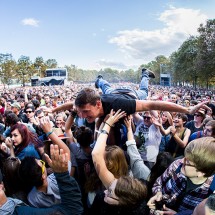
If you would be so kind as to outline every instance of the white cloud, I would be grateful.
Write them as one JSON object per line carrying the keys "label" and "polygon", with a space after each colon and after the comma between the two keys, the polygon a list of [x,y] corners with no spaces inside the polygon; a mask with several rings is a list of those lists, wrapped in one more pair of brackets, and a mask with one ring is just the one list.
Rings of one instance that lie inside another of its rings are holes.
{"label": "white cloud", "polygon": [[155,57],[159,55],[165,55],[167,56],[177,49],[182,43],[190,35],[197,35],[197,29],[201,23],[205,23],[207,16],[203,14],[198,10],[187,9],[183,8],[177,8],[171,7],[165,11],[159,16],[158,20],[164,23],[164,28],[151,31],[147,31],[140,29],[126,30],[117,32],[118,36],[110,38],[109,42],[117,45],[122,52],[129,57],[150,61]]}
{"label": "white cloud", "polygon": [[24,25],[27,25],[35,27],[38,27],[39,25],[39,21],[33,18],[26,18],[24,19],[20,22]]}
{"label": "white cloud", "polygon": [[128,66],[120,62],[117,62],[104,59],[102,59],[96,62],[96,67],[99,68],[103,68],[101,69],[107,68],[111,68],[121,70],[125,70],[129,68]]}

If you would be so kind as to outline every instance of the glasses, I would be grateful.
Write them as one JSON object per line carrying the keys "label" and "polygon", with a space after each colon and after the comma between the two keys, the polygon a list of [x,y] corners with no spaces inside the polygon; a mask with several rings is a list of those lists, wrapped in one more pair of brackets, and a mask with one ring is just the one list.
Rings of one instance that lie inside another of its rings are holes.
{"label": "glasses", "polygon": [[43,160],[39,160],[42,164],[42,168],[41,166],[42,170],[42,176],[44,174],[45,170],[45,162]]}
{"label": "glasses", "polygon": [[26,114],[34,112],[32,111],[26,111]]}
{"label": "glasses", "polygon": [[189,159],[184,158],[184,165],[186,166],[195,167],[195,168],[197,167],[193,164],[190,164],[188,160]]}
{"label": "glasses", "polygon": [[144,120],[150,120],[151,118],[152,117],[144,116],[143,115]]}

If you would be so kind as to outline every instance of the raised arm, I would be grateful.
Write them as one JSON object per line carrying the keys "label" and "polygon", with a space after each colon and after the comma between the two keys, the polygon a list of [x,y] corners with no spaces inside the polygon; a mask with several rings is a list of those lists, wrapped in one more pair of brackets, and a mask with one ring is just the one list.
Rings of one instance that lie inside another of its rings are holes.
{"label": "raised arm", "polygon": [[69,158],[71,158],[70,155],[70,151],[67,145],[54,133],[52,129],[52,125],[49,119],[49,117],[44,117],[40,120],[41,126],[41,127],[46,134],[48,138],[49,137],[52,141],[52,143],[58,145],[59,147],[60,148],[64,150],[64,152],[68,154],[69,156]]}
{"label": "raised arm", "polygon": [[57,107],[52,109],[52,113],[56,112],[65,111],[63,110],[68,110],[72,109],[74,104],[72,103],[74,102],[69,102],[64,104],[63,104]]}
{"label": "raised arm", "polygon": [[65,125],[65,133],[67,137],[71,137],[69,139],[70,144],[72,142],[76,142],[74,140],[73,132],[72,134],[71,128],[74,122],[74,115],[70,114],[67,119]]}
{"label": "raised arm", "polygon": [[193,114],[198,110],[201,108],[208,109],[207,105],[206,104],[205,106],[206,102],[202,102],[194,106],[188,108],[174,103],[173,102],[159,101],[140,100],[139,100],[136,100],[136,112],[139,112],[149,110],[160,110],[164,111],[177,112],[189,114]]}
{"label": "raised arm", "polygon": [[120,110],[118,111],[114,114],[113,110],[111,110],[110,117],[107,119],[105,124],[97,140],[94,148],[92,152],[92,156],[95,168],[100,179],[105,187],[108,188],[110,184],[114,181],[115,177],[114,176],[107,168],[104,157],[105,155],[105,150],[107,138],[111,128],[114,124],[116,122],[121,118],[125,116],[126,115],[125,112],[120,112]]}
{"label": "raised arm", "polygon": [[130,158],[130,164],[133,175],[135,178],[147,180],[148,177],[150,173],[150,171],[146,165],[144,163],[138,151],[132,130],[131,122],[132,120],[130,116],[128,116],[124,121],[125,124],[127,128],[127,139],[126,143],[127,147],[127,152]]}

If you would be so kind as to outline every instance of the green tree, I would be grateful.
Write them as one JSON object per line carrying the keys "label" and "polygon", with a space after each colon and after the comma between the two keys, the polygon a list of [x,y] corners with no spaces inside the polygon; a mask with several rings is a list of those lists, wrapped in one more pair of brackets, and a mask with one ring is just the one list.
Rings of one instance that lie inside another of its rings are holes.
{"label": "green tree", "polygon": [[36,58],[33,64],[33,66],[35,71],[35,75],[42,77],[46,76],[45,75],[45,70],[47,69],[47,65],[45,63],[43,59],[44,58],[40,56]]}
{"label": "green tree", "polygon": [[45,63],[47,68],[57,68],[58,66],[58,64],[56,60],[54,59],[48,59]]}
{"label": "green tree", "polygon": [[14,79],[14,72],[16,68],[16,63],[12,56],[12,54],[0,54],[0,75],[1,81],[3,84],[5,89],[5,84],[9,85],[10,83],[11,85],[12,79],[13,77]]}
{"label": "green tree", "polygon": [[18,76],[21,81],[23,85],[24,87],[25,85],[25,83],[30,81],[30,79],[33,75],[34,69],[31,62],[29,57],[27,56],[22,56],[18,59],[17,68],[17,72]]}
{"label": "green tree", "polygon": [[197,57],[197,63],[198,67],[201,72],[201,74],[200,75],[202,80],[205,80],[207,87],[209,86],[209,82],[215,77],[215,19],[213,19],[207,21],[206,25],[201,24],[199,28],[198,27],[198,31],[200,34],[198,42],[199,50]]}

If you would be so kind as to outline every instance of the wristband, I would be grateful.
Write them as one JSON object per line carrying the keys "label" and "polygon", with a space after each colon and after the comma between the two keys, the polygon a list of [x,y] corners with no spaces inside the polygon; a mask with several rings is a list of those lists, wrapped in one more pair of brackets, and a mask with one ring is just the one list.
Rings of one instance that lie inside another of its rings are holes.
{"label": "wristband", "polygon": [[73,111],[71,111],[70,115],[74,118],[77,116],[77,112]]}
{"label": "wristband", "polygon": [[112,128],[113,126],[112,127],[109,123],[105,122],[104,123],[106,124],[110,127]]}
{"label": "wristband", "polygon": [[109,135],[109,133],[105,130],[101,130],[100,134],[105,134]]}
{"label": "wristband", "polygon": [[53,131],[48,132],[46,133],[46,137],[47,137],[53,133]]}

